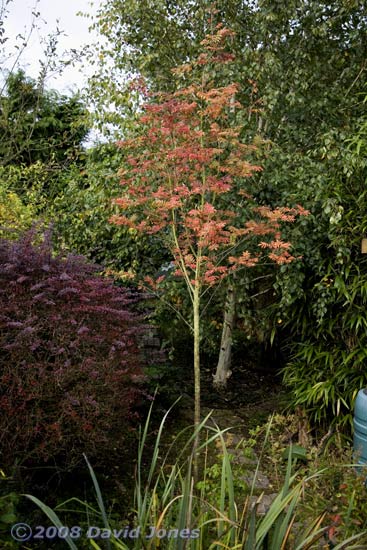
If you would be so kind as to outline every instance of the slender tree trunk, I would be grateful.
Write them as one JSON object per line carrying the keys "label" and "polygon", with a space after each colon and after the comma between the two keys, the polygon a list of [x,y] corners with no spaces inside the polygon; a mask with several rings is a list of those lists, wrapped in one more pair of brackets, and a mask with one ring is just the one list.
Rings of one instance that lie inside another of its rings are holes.
{"label": "slender tree trunk", "polygon": [[[194,428],[197,429],[200,423],[201,415],[201,401],[200,378],[200,336],[201,338],[200,329],[200,287],[198,283],[194,290],[193,311],[194,317],[193,321],[194,333],[194,408]],[[198,481],[198,460],[196,452],[200,442],[200,434],[198,432],[195,438],[193,447],[194,453],[194,480]]]}
{"label": "slender tree trunk", "polygon": [[233,281],[231,281],[228,287],[225,306],[224,318],[220,349],[219,357],[216,372],[213,378],[214,388],[222,390],[226,388],[228,379],[231,375],[231,369],[232,334],[234,326],[235,314],[235,293]]}

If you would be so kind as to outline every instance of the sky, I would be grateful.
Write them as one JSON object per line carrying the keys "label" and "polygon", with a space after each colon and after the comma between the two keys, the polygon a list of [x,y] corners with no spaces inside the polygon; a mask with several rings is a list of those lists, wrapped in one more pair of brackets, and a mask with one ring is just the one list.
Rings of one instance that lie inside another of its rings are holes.
{"label": "sky", "polygon": [[[28,45],[22,54],[20,60],[20,64],[26,71],[27,75],[38,78],[41,66],[38,59],[44,57],[43,52],[47,36],[58,28],[64,33],[58,39],[57,52],[61,59],[65,50],[74,49],[78,50],[86,44],[90,44],[96,37],[87,30],[92,20],[76,15],[80,12],[95,13],[102,0],[73,0],[12,0],[8,6],[8,14],[4,23],[5,35],[8,39],[5,44],[6,54],[11,51],[15,52],[14,47],[16,43],[21,44],[22,40],[16,40],[16,35],[21,34],[26,37],[32,27],[32,11],[39,11],[41,16],[35,19],[37,28],[33,31]],[[68,66],[60,76],[54,76],[47,79],[46,86],[57,90],[62,93],[68,93],[81,87],[87,78],[88,68],[83,68],[77,63],[75,67]],[[5,65],[2,61],[2,69],[6,66],[9,70],[17,56],[13,56]],[[0,5],[5,0],[0,0]]]}

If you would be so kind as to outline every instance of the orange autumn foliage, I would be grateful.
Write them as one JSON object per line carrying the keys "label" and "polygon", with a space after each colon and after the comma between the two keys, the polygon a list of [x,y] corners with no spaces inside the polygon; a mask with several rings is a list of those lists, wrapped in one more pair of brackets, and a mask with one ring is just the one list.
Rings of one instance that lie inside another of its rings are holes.
{"label": "orange autumn foliage", "polygon": [[[141,131],[138,136],[118,143],[126,155],[125,167],[121,172],[122,197],[115,201],[124,212],[111,218],[111,223],[124,225],[140,232],[160,235],[163,244],[171,253],[177,268],[176,274],[184,276],[191,292],[195,285],[204,286],[215,284],[239,267],[253,267],[266,252],[270,259],[279,264],[291,262],[294,258],[290,252],[290,243],[281,241],[281,222],[293,222],[296,215],[307,215],[307,211],[300,206],[289,208],[250,207],[253,214],[252,220],[242,221],[244,209],[248,210],[252,200],[245,181],[262,168],[249,160],[255,146],[243,143],[241,136],[242,127],[236,124],[236,112],[242,108],[236,97],[240,86],[235,83],[213,88],[210,71],[233,61],[233,55],[226,51],[226,40],[233,38],[233,32],[219,25],[202,43],[204,51],[196,61],[174,70],[173,74],[193,81],[169,94],[157,94],[154,102],[147,103],[140,118]],[[269,237],[258,243],[259,253],[249,252],[246,248],[250,238]]]}

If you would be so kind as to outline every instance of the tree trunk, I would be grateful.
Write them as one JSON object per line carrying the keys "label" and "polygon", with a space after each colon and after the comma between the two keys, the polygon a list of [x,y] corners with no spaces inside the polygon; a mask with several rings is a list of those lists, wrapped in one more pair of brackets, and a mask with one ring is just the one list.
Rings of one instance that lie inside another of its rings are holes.
{"label": "tree trunk", "polygon": [[194,303],[193,307],[194,311],[194,379],[195,399],[194,422],[196,428],[200,423],[200,327],[199,294],[199,289],[195,289],[194,298]]}
{"label": "tree trunk", "polygon": [[219,357],[216,372],[213,376],[213,384],[216,389],[222,390],[226,388],[228,379],[231,375],[231,360],[232,338],[235,316],[235,294],[233,282],[231,282],[228,287],[225,306],[225,310]]}
{"label": "tree trunk", "polygon": [[[198,282],[194,290],[193,310],[194,316],[193,322],[194,330],[194,402],[194,429],[197,430],[201,419],[201,400],[200,377],[200,336],[201,338],[200,329],[200,288]],[[200,435],[198,431],[194,441],[193,449],[194,455],[194,480],[198,481],[198,459],[196,454],[200,441]]]}

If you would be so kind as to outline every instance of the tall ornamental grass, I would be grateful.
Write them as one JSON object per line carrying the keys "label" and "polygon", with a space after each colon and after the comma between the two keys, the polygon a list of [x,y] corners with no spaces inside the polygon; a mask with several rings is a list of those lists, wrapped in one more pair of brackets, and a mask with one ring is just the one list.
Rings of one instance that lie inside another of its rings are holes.
{"label": "tall ornamental grass", "polygon": [[[108,513],[94,470],[86,457],[98,505],[100,537],[74,540],[69,536],[64,540],[71,550],[90,548],[97,550],[241,550],[302,550],[319,548],[324,536],[330,530],[330,525],[322,526],[326,514],[320,515],[307,525],[302,524],[297,516],[297,508],[309,480],[322,475],[322,471],[301,479],[293,471],[292,448],[289,452],[283,486],[264,515],[257,514],[257,508],[263,496],[254,496],[254,482],[247,496],[239,499],[235,492],[231,462],[224,436],[226,431],[208,425],[209,414],[196,429],[206,433],[205,441],[197,450],[202,466],[202,481],[195,487],[192,472],[194,440],[197,434],[195,429],[188,437],[188,428],[179,433],[166,452],[161,455],[163,449],[162,438],[168,411],[161,422],[155,441],[148,467],[146,465],[147,441],[152,409],[150,409],[145,426],[141,429],[137,460],[134,501],[134,521],[127,526],[119,524]],[[218,505],[214,506],[211,502],[212,484],[206,483],[206,457],[211,444],[219,441],[221,449],[221,475],[218,481]],[[62,521],[54,511],[34,496],[25,495],[39,506],[56,527],[62,528]],[[357,542],[367,535],[361,532],[336,545],[333,550],[366,548]],[[92,507],[75,499],[71,499],[83,505],[88,518]],[[170,463],[171,450],[175,450],[176,461]],[[260,459],[256,467],[254,481],[259,469]],[[57,508],[66,511],[63,504]]]}

